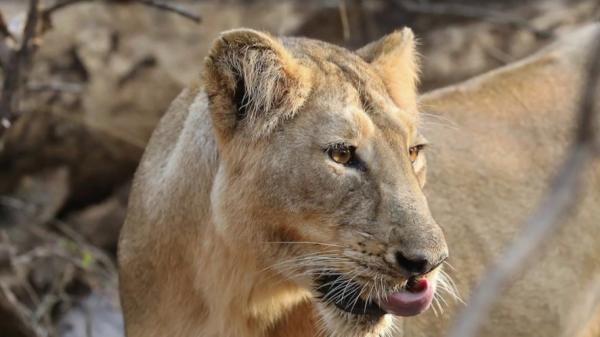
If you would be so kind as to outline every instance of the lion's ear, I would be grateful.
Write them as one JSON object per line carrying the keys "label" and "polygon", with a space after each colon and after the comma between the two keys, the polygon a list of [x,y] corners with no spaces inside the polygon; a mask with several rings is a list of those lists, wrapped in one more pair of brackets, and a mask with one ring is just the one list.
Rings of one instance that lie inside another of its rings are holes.
{"label": "lion's ear", "polygon": [[372,65],[383,80],[392,98],[397,105],[412,112],[417,112],[417,89],[419,69],[419,59],[416,50],[416,45],[414,35],[410,28],[405,28],[387,35],[378,40],[367,45],[356,51],[359,56]]}
{"label": "lion's ear", "polygon": [[205,86],[209,101],[213,123],[221,138],[228,139],[236,132],[243,131],[247,137],[258,138],[267,134],[283,120],[292,117],[302,104],[309,92],[310,86],[309,72],[290,53],[279,40],[264,33],[248,29],[238,29],[224,32],[215,42],[205,62],[204,76]]}

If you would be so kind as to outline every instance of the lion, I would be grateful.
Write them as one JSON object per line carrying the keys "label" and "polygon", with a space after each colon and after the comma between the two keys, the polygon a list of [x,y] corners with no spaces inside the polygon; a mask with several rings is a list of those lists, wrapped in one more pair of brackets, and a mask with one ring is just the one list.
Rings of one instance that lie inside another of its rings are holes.
{"label": "lion", "polygon": [[[163,118],[150,143],[136,176],[119,248],[121,295],[128,336],[416,336],[444,336],[462,305],[446,272],[452,273],[459,291],[466,299],[491,262],[499,257],[545,190],[545,186],[569,148],[590,49],[600,32],[599,23],[574,32],[534,56],[457,85],[435,91],[417,99],[416,86],[418,69],[413,34],[406,28],[354,52],[320,42],[304,39],[276,38],[250,30],[229,31],[217,40],[205,65],[204,80],[183,92]],[[482,331],[482,336],[600,336],[600,227],[600,168],[597,161],[585,176],[585,187],[577,211],[536,257],[511,288],[500,297]],[[425,273],[407,274],[406,251],[425,253]],[[388,306],[386,298],[423,294],[423,287],[430,292],[419,305]],[[448,253],[448,246],[452,247],[451,270],[441,270]],[[355,143],[342,131],[345,125],[348,134],[362,134]],[[383,247],[402,252],[398,255],[384,252]],[[443,235],[431,214],[443,225]]]}
{"label": "lion", "polygon": [[[462,83],[425,94],[419,100],[424,116],[421,128],[431,143],[428,152],[428,183],[425,188],[432,212],[444,229],[452,254],[450,273],[455,281],[460,294],[467,303],[470,293],[485,272],[520,232],[519,226],[535,208],[547,190],[547,185],[571,149],[582,93],[594,44],[600,42],[600,23],[579,28],[532,56]],[[582,337],[600,336],[600,171],[600,160],[589,164],[576,208],[561,227],[532,259],[510,288],[501,293],[488,319],[483,323],[479,336]],[[437,317],[432,311],[403,322],[404,337],[444,336],[464,305],[459,302],[447,301],[449,305],[437,310]],[[600,115],[596,115],[596,131],[600,135]],[[600,90],[595,105],[600,110]]]}
{"label": "lion", "polygon": [[256,30],[240,29],[224,32],[214,43],[204,65],[202,80],[190,86],[174,101],[151,137],[134,179],[126,219],[119,242],[120,293],[128,337],[176,336],[260,337],[329,336],[359,337],[392,335],[404,317],[422,314],[443,292],[453,294],[451,283],[442,270],[449,253],[442,229],[433,218],[423,191],[427,166],[423,151],[428,145],[420,130],[417,90],[418,61],[413,33],[407,28],[388,35],[354,52],[316,40],[301,38],[277,38]]}

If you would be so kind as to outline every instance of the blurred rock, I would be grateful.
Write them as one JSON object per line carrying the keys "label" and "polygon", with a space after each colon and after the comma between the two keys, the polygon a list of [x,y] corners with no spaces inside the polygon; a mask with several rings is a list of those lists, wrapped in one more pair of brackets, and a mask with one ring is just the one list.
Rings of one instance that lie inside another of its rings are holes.
{"label": "blurred rock", "polygon": [[0,194],[12,191],[20,176],[51,166],[66,165],[70,170],[72,183],[67,208],[76,209],[104,200],[119,186],[130,179],[152,130],[172,100],[186,84],[200,76],[203,60],[211,43],[221,31],[242,26],[258,28],[277,33],[286,33],[299,24],[304,12],[288,2],[255,3],[244,5],[236,3],[207,2],[186,4],[189,9],[202,14],[203,22],[199,25],[173,14],[140,5],[94,3],[76,3],[53,15],[53,28],[44,36],[34,61],[29,94],[23,105],[23,115],[8,132],[4,144],[0,144]]}
{"label": "blurred rock", "polygon": [[69,191],[69,170],[65,167],[56,168],[43,170],[31,175],[22,176],[17,185],[15,192],[9,195],[0,196],[0,228],[7,228],[25,226],[35,226],[44,224],[53,219],[54,219],[67,200]]}
{"label": "blurred rock", "polygon": [[128,185],[122,187],[112,196],[100,203],[88,207],[69,216],[66,221],[70,227],[83,236],[89,243],[102,248],[114,254],[116,253],[116,247],[120,229],[125,219],[128,195],[130,186]]}

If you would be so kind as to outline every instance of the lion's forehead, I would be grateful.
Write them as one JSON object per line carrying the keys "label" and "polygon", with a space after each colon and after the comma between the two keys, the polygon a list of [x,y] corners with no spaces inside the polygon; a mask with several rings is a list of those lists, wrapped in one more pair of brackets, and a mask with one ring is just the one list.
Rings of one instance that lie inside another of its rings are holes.
{"label": "lion's forehead", "polygon": [[383,130],[382,136],[396,142],[399,137],[405,140],[414,136],[418,122],[415,115],[402,110],[392,100],[382,80],[371,66],[357,55],[350,51],[321,42],[308,39],[298,38],[288,40],[288,47],[294,50],[295,55],[301,59],[312,71],[312,93],[306,103],[305,108],[307,113],[317,113],[321,119],[318,123],[324,123],[323,119],[339,119],[355,132],[360,132],[362,136],[370,136],[374,134],[373,130]]}
{"label": "lion's forehead", "polygon": [[308,129],[313,130],[310,137],[320,139],[326,143],[334,143],[353,142],[357,145],[379,140],[395,147],[402,147],[401,144],[406,144],[415,138],[417,125],[414,120],[395,106],[384,109],[374,110],[363,106],[356,97],[357,93],[346,83],[340,83],[337,87],[337,94],[332,92],[317,93],[307,103],[303,112],[298,116],[301,121],[298,127],[304,130]]}

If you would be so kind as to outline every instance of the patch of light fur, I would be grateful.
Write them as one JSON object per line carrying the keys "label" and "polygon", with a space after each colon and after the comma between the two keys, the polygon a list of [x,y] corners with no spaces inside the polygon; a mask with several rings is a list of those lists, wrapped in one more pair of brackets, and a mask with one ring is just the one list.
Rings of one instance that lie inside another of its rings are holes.
{"label": "patch of light fur", "polygon": [[324,303],[317,303],[318,312],[320,317],[318,321],[318,330],[315,336],[318,337],[324,336],[329,337],[377,337],[396,336],[400,332],[393,315],[384,315],[378,323],[374,326],[368,327],[369,331],[365,331],[365,327],[361,326],[360,322],[358,317],[352,314],[340,311],[336,309],[330,308]]}

